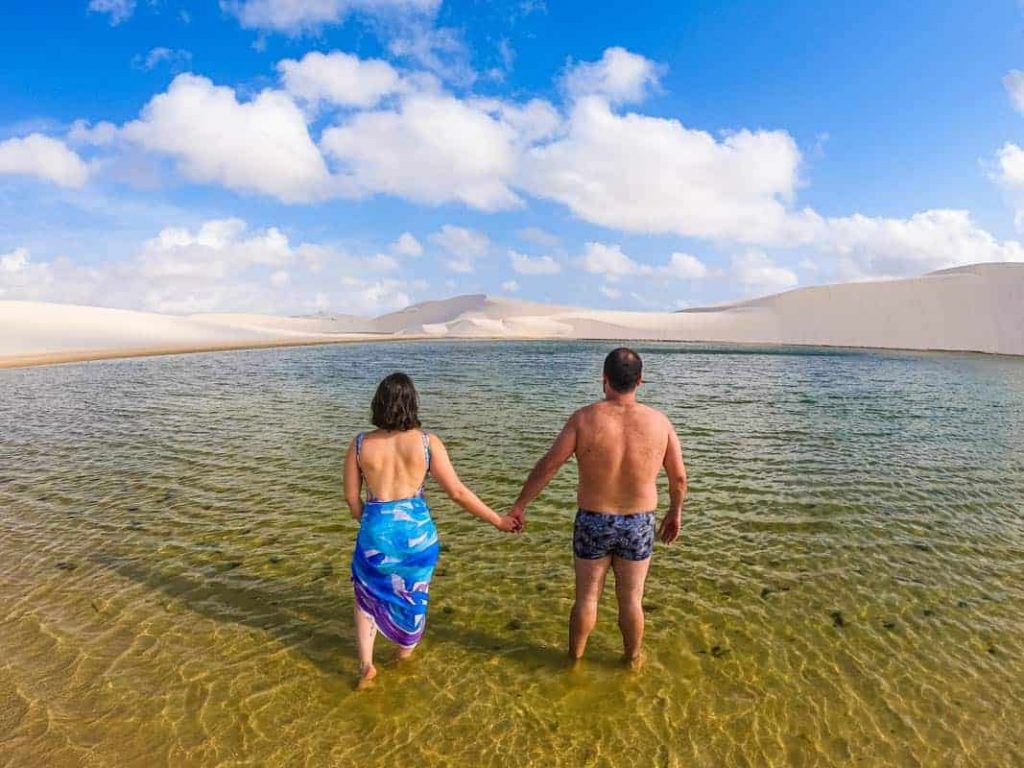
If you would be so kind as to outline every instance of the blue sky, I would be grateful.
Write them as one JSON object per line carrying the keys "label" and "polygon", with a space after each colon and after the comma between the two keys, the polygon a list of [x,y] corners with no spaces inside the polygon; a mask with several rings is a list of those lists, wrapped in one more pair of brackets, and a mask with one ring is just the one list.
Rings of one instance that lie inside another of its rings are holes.
{"label": "blue sky", "polygon": [[1024,223],[1024,80],[1023,19],[1017,3],[627,2],[448,2],[444,0],[80,0],[7,9],[0,39],[0,299],[50,300],[165,311],[382,312],[415,301],[469,292],[622,309],[673,309],[833,281],[899,277],[976,261],[1024,260],[1017,223]]}

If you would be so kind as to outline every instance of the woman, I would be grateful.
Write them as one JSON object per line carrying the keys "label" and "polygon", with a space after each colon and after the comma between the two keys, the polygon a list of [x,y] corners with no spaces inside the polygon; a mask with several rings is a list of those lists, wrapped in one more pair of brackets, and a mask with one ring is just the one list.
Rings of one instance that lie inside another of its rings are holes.
{"label": "woman", "polygon": [[[367,683],[377,675],[373,662],[373,645],[377,630],[399,646],[398,658],[409,658],[425,629],[429,585],[439,553],[437,533],[423,490],[429,473],[453,501],[470,513],[506,532],[518,531],[518,522],[499,515],[460,482],[441,439],[420,430],[417,393],[411,379],[403,373],[393,373],[381,381],[372,400],[372,423],[379,429],[357,435],[347,451],[344,480],[346,501],[354,518],[361,522],[352,563],[360,683]],[[365,503],[361,492],[366,487]]]}

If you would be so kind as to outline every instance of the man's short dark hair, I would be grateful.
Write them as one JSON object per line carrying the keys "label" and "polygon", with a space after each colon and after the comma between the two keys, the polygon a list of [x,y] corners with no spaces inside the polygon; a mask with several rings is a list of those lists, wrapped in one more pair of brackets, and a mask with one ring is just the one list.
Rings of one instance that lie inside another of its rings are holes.
{"label": "man's short dark hair", "polygon": [[371,404],[373,426],[389,431],[405,431],[422,426],[418,417],[418,395],[410,376],[400,372],[395,372],[383,379],[378,386]]}
{"label": "man's short dark hair", "polygon": [[611,388],[620,393],[627,393],[633,391],[639,384],[642,372],[642,361],[640,356],[632,349],[621,347],[609,352],[604,363],[604,374]]}

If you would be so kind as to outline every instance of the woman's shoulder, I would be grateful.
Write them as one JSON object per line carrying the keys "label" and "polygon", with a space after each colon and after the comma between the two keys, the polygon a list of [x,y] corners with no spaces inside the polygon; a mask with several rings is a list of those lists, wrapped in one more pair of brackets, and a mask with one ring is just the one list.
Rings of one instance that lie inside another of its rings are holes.
{"label": "woman's shoulder", "polygon": [[380,429],[371,429],[357,432],[352,439],[350,444],[357,447],[362,446],[367,439],[374,437],[380,433]]}

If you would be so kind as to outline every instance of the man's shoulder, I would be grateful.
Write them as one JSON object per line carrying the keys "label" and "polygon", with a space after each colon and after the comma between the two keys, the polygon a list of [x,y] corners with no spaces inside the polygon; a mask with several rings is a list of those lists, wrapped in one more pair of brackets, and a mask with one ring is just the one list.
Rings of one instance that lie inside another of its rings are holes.
{"label": "man's shoulder", "polygon": [[603,401],[598,401],[581,407],[574,412],[570,417],[569,421],[578,424],[593,416],[598,413]]}
{"label": "man's shoulder", "polygon": [[660,428],[673,429],[670,419],[661,411],[648,405],[637,403],[642,410],[642,412],[651,425]]}
{"label": "man's shoulder", "polygon": [[644,413],[654,418],[661,419],[668,421],[668,417],[661,411],[653,407],[637,401],[638,408]]}

